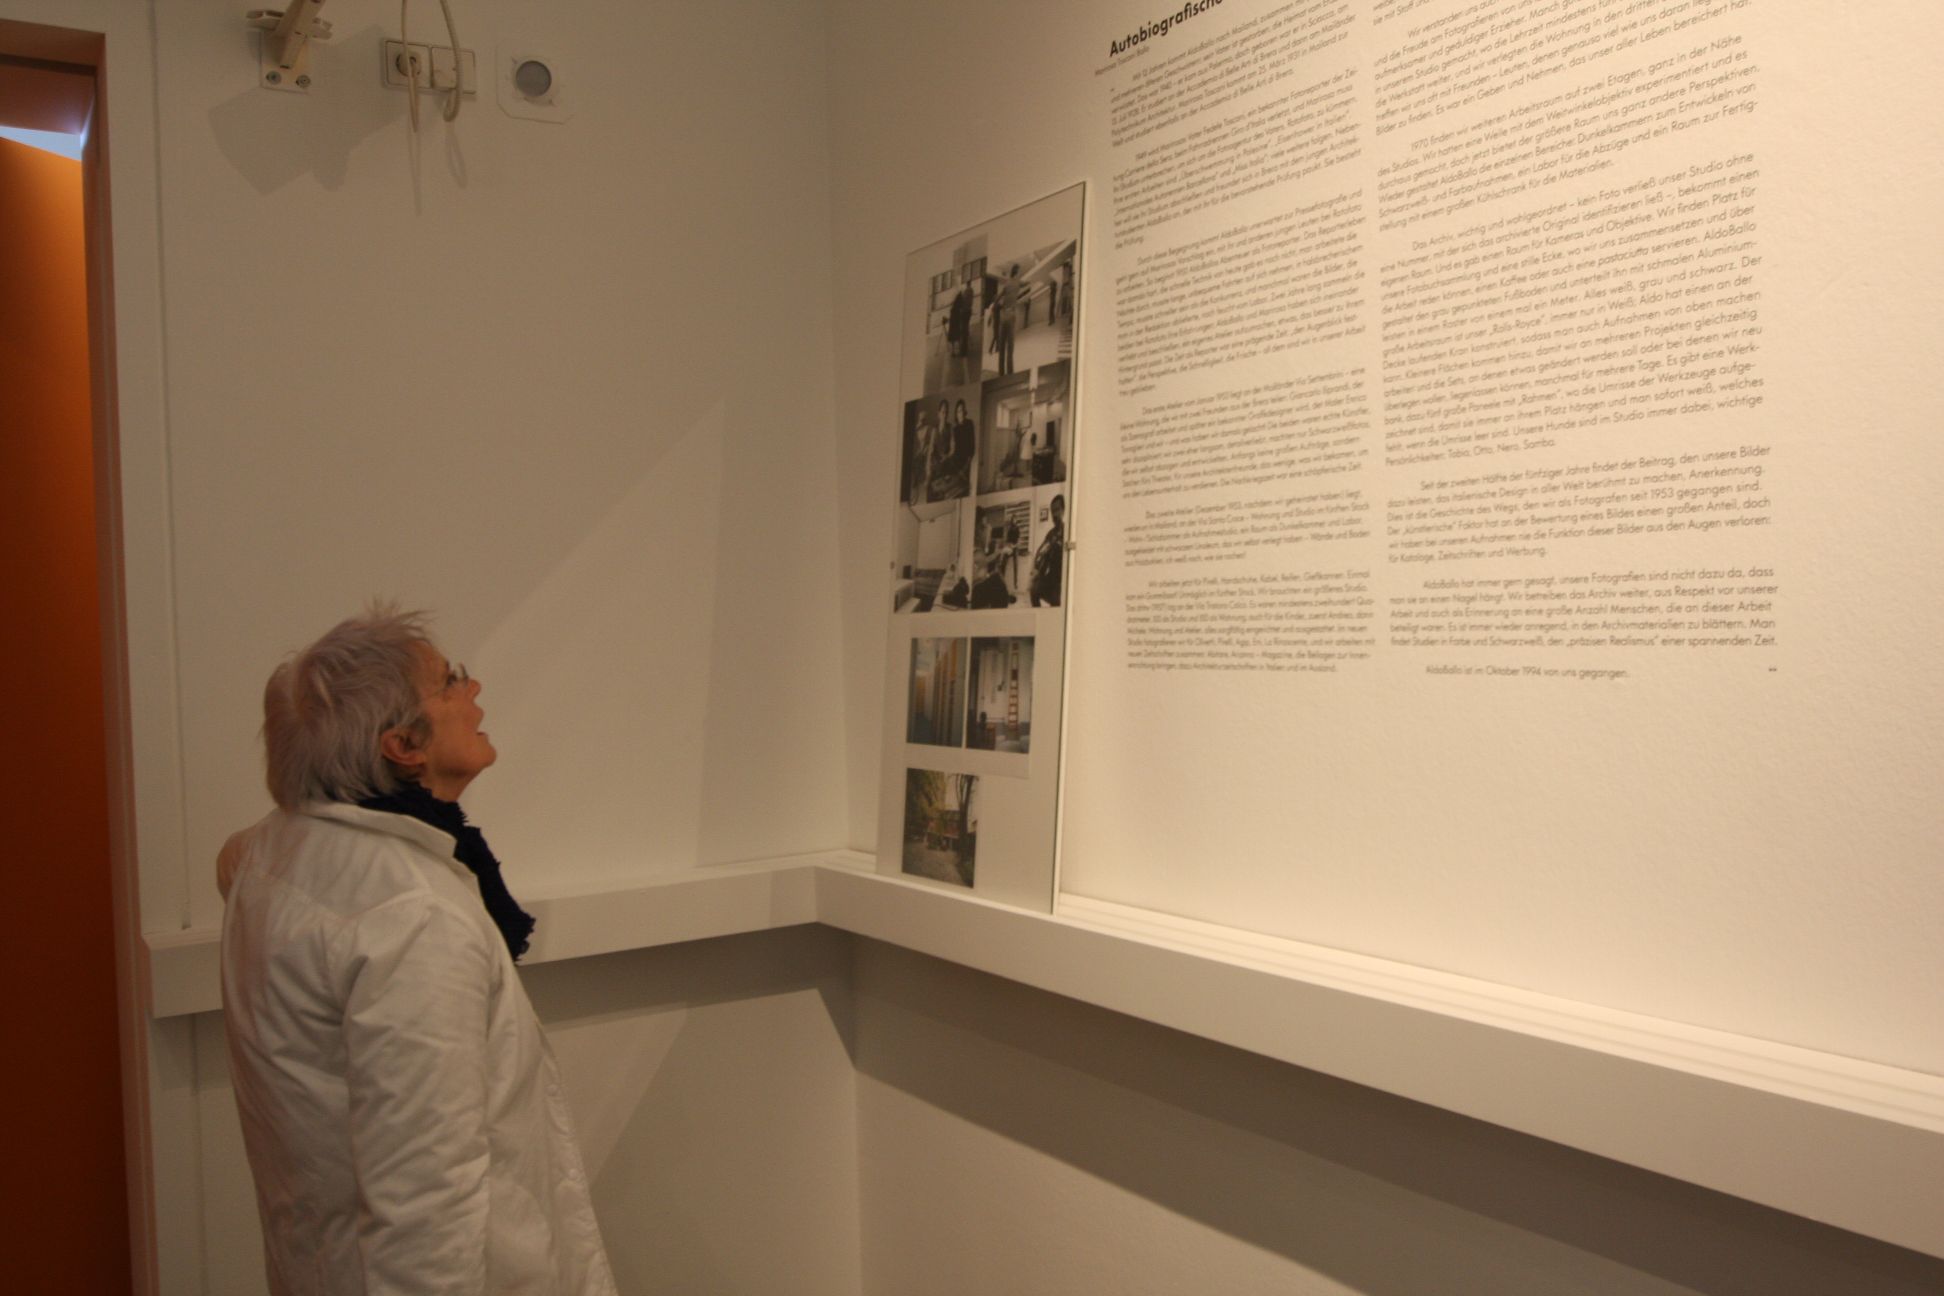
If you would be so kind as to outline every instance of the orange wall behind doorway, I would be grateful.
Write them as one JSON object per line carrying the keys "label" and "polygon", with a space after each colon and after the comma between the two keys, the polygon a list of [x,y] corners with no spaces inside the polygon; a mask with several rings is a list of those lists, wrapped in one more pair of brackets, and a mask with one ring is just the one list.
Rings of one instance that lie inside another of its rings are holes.
{"label": "orange wall behind doorway", "polygon": [[8,1224],[4,1287],[19,1292],[127,1293],[130,1286],[108,833],[81,163],[0,138],[0,817],[5,885],[0,891],[0,985],[6,986],[6,1063],[0,1070],[0,1094],[9,1133],[1,1178]]}

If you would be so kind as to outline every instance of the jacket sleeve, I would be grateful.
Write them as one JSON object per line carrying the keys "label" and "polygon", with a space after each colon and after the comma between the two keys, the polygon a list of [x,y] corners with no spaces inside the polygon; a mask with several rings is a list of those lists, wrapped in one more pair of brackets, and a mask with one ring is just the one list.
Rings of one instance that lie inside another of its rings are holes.
{"label": "jacket sleeve", "polygon": [[487,1036],[493,960],[479,928],[429,895],[403,897],[359,917],[345,971],[350,979],[344,1019],[352,1157],[359,1191],[358,1231],[367,1296],[468,1296],[485,1291],[488,1215]]}

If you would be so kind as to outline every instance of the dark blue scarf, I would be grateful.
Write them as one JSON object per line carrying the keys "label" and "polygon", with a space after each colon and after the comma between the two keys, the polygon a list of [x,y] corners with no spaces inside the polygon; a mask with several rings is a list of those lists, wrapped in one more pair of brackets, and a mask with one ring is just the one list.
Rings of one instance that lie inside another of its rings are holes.
{"label": "dark blue scarf", "polygon": [[456,842],[454,856],[476,876],[484,905],[502,935],[511,954],[516,961],[527,951],[536,920],[524,911],[508,891],[501,874],[501,866],[478,829],[470,825],[458,803],[441,800],[417,783],[403,783],[396,792],[364,798],[357,803],[363,808],[408,816],[430,825],[452,836]]}

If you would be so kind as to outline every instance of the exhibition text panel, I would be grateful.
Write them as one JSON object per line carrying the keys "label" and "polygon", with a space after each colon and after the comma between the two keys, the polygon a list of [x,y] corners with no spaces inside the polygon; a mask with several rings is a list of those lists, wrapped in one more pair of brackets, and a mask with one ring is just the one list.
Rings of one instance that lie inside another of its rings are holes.
{"label": "exhibition text panel", "polygon": [[[1896,1062],[1944,1067],[1944,1032],[1846,1012],[1832,966],[1887,988],[1936,971],[1934,956],[1895,938],[1860,958],[1837,934],[1901,922],[1898,900],[1833,882],[1828,861],[1869,856],[1910,877],[1936,839],[1935,799],[1912,781],[1933,766],[1940,693],[1923,646],[1935,640],[1937,405],[1936,117],[1930,80],[1904,50],[1938,25],[1920,5],[1889,4],[1864,17],[1771,0],[1200,0],[1113,31],[1091,81],[1104,200],[1093,222],[1106,337],[1084,373],[1097,434],[1076,486],[1090,519],[1075,585],[1064,889],[1216,921]],[[1740,885],[1759,858],[1763,888]]]}

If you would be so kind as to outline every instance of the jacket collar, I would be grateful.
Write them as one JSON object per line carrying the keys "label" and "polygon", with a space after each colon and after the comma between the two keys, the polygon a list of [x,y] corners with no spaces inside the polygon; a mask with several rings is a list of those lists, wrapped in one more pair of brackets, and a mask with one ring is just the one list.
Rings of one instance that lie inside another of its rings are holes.
{"label": "jacket collar", "polygon": [[316,801],[304,805],[299,812],[306,816],[330,820],[358,828],[398,837],[436,856],[464,880],[473,881],[472,872],[455,857],[456,841],[451,835],[429,824],[406,815],[368,809],[345,802]]}

